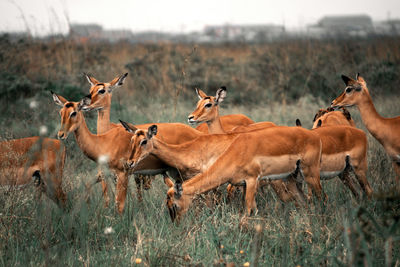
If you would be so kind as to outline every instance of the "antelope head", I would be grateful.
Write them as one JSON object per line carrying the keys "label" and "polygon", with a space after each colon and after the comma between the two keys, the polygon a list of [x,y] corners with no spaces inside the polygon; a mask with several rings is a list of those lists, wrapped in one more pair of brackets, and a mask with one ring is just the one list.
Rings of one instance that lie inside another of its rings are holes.
{"label": "antelope head", "polygon": [[52,92],[51,91],[53,98],[54,102],[58,105],[62,107],[59,113],[61,117],[61,122],[60,129],[57,135],[59,139],[66,139],[70,133],[75,131],[79,127],[81,123],[84,119],[81,112],[82,108],[88,104],[87,99],[83,99],[79,102],[69,102],[63,97]]}
{"label": "antelope head", "polygon": [[365,80],[358,74],[357,75],[355,80],[344,75],[342,75],[342,78],[346,86],[343,93],[334,100],[332,101],[331,106],[332,107],[350,107],[358,104],[363,101],[365,95],[369,95]]}
{"label": "antelope head", "polygon": [[153,136],[157,134],[157,126],[155,125],[150,126],[146,132],[146,130],[138,129],[132,125],[122,121],[120,121],[121,123],[128,132],[133,133],[130,144],[131,152],[127,164],[129,168],[134,170],[137,165],[151,153],[154,148],[153,143]]}
{"label": "antelope head", "polygon": [[219,116],[218,107],[219,103],[223,101],[226,96],[226,88],[227,87],[223,86],[217,90],[215,97],[211,96],[207,96],[202,90],[196,88],[196,92],[199,98],[196,109],[188,116],[188,120],[189,124],[198,124],[204,122],[208,122],[213,120]]}
{"label": "antelope head", "polygon": [[354,127],[355,127],[355,124],[349,112],[346,108],[342,107],[339,108],[339,109],[335,108],[329,107],[326,109],[320,109],[316,114],[314,117],[313,121],[313,125],[312,129],[316,129],[318,125],[318,121],[322,121],[325,125],[348,125]]}
{"label": "antelope head", "polygon": [[105,83],[100,82],[92,76],[85,74],[85,76],[91,86],[90,90],[90,94],[86,96],[90,100],[88,105],[84,107],[83,106],[83,110],[97,110],[102,109],[111,105],[111,100],[113,89],[122,86],[128,74],[129,73],[125,73],[125,74],[115,77],[112,81]]}
{"label": "antelope head", "polygon": [[185,214],[190,204],[191,204],[192,198],[190,195],[186,195],[184,194],[182,184],[177,182],[174,187],[170,187],[167,193],[167,198],[166,203],[169,213],[172,222],[177,221],[178,223],[183,214]]}

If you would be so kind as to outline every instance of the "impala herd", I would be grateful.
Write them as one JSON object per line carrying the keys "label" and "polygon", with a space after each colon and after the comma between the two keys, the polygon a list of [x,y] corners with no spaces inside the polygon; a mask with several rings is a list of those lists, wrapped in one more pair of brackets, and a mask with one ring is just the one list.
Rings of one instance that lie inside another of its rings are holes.
{"label": "impala herd", "polygon": [[[350,175],[352,171],[364,194],[370,198],[373,191],[367,179],[367,138],[364,132],[358,129],[345,107],[357,106],[367,130],[381,143],[393,162],[397,185],[400,181],[400,117],[383,118],[376,111],[364,79],[359,75],[354,79],[341,75],[346,85],[344,92],[332,102],[331,107],[319,110],[315,116],[313,128],[309,130],[301,127],[301,123],[298,119],[295,127],[279,126],[271,122],[256,122],[241,114],[219,116],[219,106],[226,96],[226,87],[218,89],[215,96],[207,96],[202,90],[196,89],[199,100],[196,108],[188,117],[189,124],[198,125],[196,129],[180,123],[152,123],[136,125],[121,121],[119,125],[110,122],[111,103],[113,90],[123,85],[127,72],[107,83],[100,82],[93,77],[85,75],[90,85],[90,93],[79,102],[72,102],[52,91],[53,101],[60,106],[61,125],[57,135],[59,139],[66,139],[72,132],[79,147],[88,158],[96,162],[105,161],[109,168],[116,177],[116,190],[115,199],[117,211],[123,213],[126,198],[129,176],[134,174],[137,187],[138,198],[141,199],[141,182],[148,188],[151,180],[148,176],[162,174],[167,188],[167,206],[172,220],[179,219],[188,209],[195,196],[227,184],[230,197],[237,186],[243,187],[247,215],[257,212],[255,197],[258,188],[269,184],[283,202],[293,201],[298,206],[306,206],[314,194],[320,201],[326,198],[320,181],[338,177],[350,190],[356,198],[360,197]],[[0,142],[0,182],[2,186],[19,186],[32,184],[61,207],[65,208],[66,196],[61,186],[66,152],[64,145],[58,140],[40,137],[31,137]],[[84,112],[97,111],[97,134],[91,133],[86,124]],[[107,184],[100,168],[95,182],[101,182],[106,206],[109,201]],[[307,196],[303,193],[303,181],[308,185]]]}

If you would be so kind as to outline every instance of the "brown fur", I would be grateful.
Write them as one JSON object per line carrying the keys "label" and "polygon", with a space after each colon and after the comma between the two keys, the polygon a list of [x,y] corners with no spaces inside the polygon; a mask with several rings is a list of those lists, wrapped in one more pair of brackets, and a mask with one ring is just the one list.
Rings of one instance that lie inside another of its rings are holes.
{"label": "brown fur", "polygon": [[[309,195],[312,191],[322,198],[322,190],[319,179],[321,144],[320,138],[310,131],[299,127],[272,127],[240,134],[216,135],[211,135],[205,140],[206,144],[218,145],[221,138],[229,139],[229,146],[207,170],[184,182],[181,193],[175,188],[170,188],[167,194],[167,203],[172,219],[181,217],[187,210],[194,196],[205,192],[225,183],[238,184],[244,181],[246,185],[246,205],[248,214],[256,210],[255,195],[259,177],[280,173],[287,173],[290,181],[288,185],[299,201],[302,195],[295,183],[291,178],[290,173],[296,172],[297,160],[301,161],[301,169],[306,181],[309,185]],[[193,141],[190,149],[184,150],[188,153],[201,153],[201,149],[204,145],[204,141]],[[180,155],[182,159],[190,160],[189,156]]]}
{"label": "brown fur", "polygon": [[[226,95],[226,87],[218,89],[215,97],[206,95],[202,90],[196,89],[199,99],[196,108],[188,117],[188,121],[205,122],[205,124],[208,128],[208,132],[214,134],[220,134],[230,132],[243,132],[277,126],[271,122],[263,122],[255,123],[245,116],[241,114],[234,114],[221,117],[219,114],[219,105],[224,99]],[[233,185],[229,185],[227,189],[230,197],[236,189]],[[207,104],[211,104],[211,107],[206,107]],[[230,129],[228,128],[232,126],[236,126]],[[278,181],[274,183],[282,184]],[[281,185],[276,185],[276,189]],[[283,192],[283,190],[279,190],[279,192]],[[280,199],[284,199],[283,195]],[[224,117],[224,120],[221,119]]]}
{"label": "brown fur", "polygon": [[344,92],[334,100],[332,102],[331,106],[336,107],[342,107],[357,106],[360,112],[363,122],[368,130],[382,145],[391,158],[396,172],[396,178],[399,185],[400,183],[400,169],[397,163],[400,162],[400,116],[392,118],[385,118],[378,114],[375,108],[366,83],[362,77],[358,75],[356,80],[343,76],[342,77],[346,85]]}
{"label": "brown fur", "polygon": [[[116,127],[123,129],[120,124],[111,123],[110,119],[110,115],[112,96],[113,91],[118,87],[122,85],[128,73],[115,77],[111,82],[101,83],[92,76],[86,75],[87,79],[91,85],[90,92],[90,104],[82,107],[87,110],[97,110],[98,114],[97,125],[97,133],[102,134]],[[164,132],[170,142],[175,143],[179,141],[174,136],[182,137],[182,135],[186,134],[185,141],[196,137],[201,133],[191,128],[191,127],[174,124],[163,124],[162,128],[168,128]],[[139,200],[141,199],[141,184],[150,185],[153,176],[145,175],[135,175],[135,180],[137,188],[137,192]],[[107,185],[104,179],[101,179],[101,182],[104,196],[106,200],[106,205],[108,205],[108,197],[107,193],[108,189]],[[137,125],[136,127],[145,129],[152,124]],[[179,129],[181,134],[179,135],[175,135],[174,129]],[[97,175],[102,177],[101,170]],[[164,181],[167,181],[168,177],[164,176]],[[99,93],[102,89],[105,93]],[[129,142],[124,145],[129,146]],[[170,180],[167,184],[172,183]]]}
{"label": "brown fur", "polygon": [[[243,114],[234,114],[222,116],[219,116],[219,108],[215,98],[219,97],[220,101],[218,102],[222,102],[225,96],[217,95],[216,97],[213,96],[208,96],[201,90],[197,88],[197,92],[200,99],[197,104],[196,110],[191,113],[188,117],[190,123],[190,119],[193,115],[193,120],[197,123],[203,123],[196,127],[196,129],[204,133],[209,133],[211,134],[228,132],[239,126],[246,126],[255,122]],[[214,105],[210,108],[203,107],[208,103]]]}
{"label": "brown fur", "polygon": [[62,180],[66,153],[64,145],[58,140],[47,138],[31,137],[0,142],[0,184],[15,186],[28,184],[32,182],[33,173],[39,171],[43,184],[39,185],[41,190],[60,207],[65,207],[66,196],[62,188]]}
{"label": "brown fur", "polygon": [[332,108],[330,107],[326,109],[320,109],[315,116],[313,120],[314,123],[312,129],[317,128],[318,120],[321,120],[321,122],[323,126],[337,125],[346,125],[350,126],[355,127],[355,124],[351,117],[350,113],[344,108],[341,108],[341,111],[336,111]]}
{"label": "brown fur", "polygon": [[[371,197],[373,191],[366,177],[367,169],[367,138],[364,132],[354,127],[338,125],[334,126],[327,126],[321,125],[323,126],[312,130],[321,138],[322,145],[321,170],[321,179],[323,179],[323,173],[330,172],[339,172],[339,176],[343,183],[350,189],[354,196],[358,197],[358,194],[349,176],[349,170],[352,169],[361,187],[368,197]],[[352,166],[347,166],[347,156],[350,161],[349,164]]]}
{"label": "brown fur", "polygon": [[[87,157],[97,162],[101,155],[108,155],[109,158],[108,165],[114,172],[117,176],[116,199],[118,210],[121,214],[124,208],[128,182],[128,175],[131,171],[126,168],[126,162],[130,153],[129,143],[133,134],[127,132],[123,127],[116,127],[103,134],[96,135],[91,133],[87,127],[83,114],[81,111],[82,103],[69,102],[61,96],[53,94],[53,97],[56,103],[63,106],[60,111],[61,119],[61,125],[58,134],[58,138],[66,139],[69,133],[73,132],[76,138],[78,145]],[[183,140],[190,140],[196,138],[200,133],[196,130],[186,125],[177,123],[162,123],[157,124],[163,131],[161,138],[170,143],[180,142]],[[138,167],[136,171],[151,170],[160,170],[160,174],[164,174],[169,167],[154,157],[149,157]],[[152,124],[144,124],[136,126],[139,128],[146,129]],[[70,117],[72,112],[76,112],[75,117]],[[67,104],[72,103],[72,106]]]}

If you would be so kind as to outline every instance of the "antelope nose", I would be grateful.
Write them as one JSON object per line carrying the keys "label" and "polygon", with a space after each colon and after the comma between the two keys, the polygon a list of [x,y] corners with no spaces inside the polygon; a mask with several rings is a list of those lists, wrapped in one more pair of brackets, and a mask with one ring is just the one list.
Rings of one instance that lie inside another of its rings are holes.
{"label": "antelope nose", "polygon": [[189,115],[188,118],[188,122],[193,122],[194,120],[193,121],[194,117],[193,115]]}

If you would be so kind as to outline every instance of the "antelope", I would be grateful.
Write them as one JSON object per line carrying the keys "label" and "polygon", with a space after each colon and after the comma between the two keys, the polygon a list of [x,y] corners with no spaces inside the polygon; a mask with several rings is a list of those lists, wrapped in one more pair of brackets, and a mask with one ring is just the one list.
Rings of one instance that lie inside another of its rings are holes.
{"label": "antelope", "polygon": [[[188,116],[188,123],[192,125],[202,123],[206,123],[208,129],[208,133],[213,134],[218,134],[225,133],[229,131],[238,132],[242,132],[250,130],[260,129],[268,127],[277,126],[271,122],[265,122],[255,123],[247,117],[241,114],[235,114],[219,117],[219,104],[225,99],[226,95],[226,88],[227,87],[223,86],[217,90],[215,97],[211,96],[207,96],[202,90],[196,88],[196,92],[199,98],[196,109]],[[221,119],[226,118],[225,121]],[[229,118],[229,121],[226,119]]]}
{"label": "antelope", "polygon": [[[188,142],[177,145],[170,145],[153,136],[157,135],[157,125],[152,125],[147,131],[127,129],[135,133],[131,141],[132,151],[129,164],[134,168],[143,160],[152,155],[156,156],[170,165],[175,166],[185,179],[192,177],[184,182],[183,186],[193,180],[198,181],[198,193],[203,193],[227,182],[231,184],[242,184],[242,178],[246,183],[246,190],[250,190],[246,195],[248,205],[248,212],[255,207],[253,202],[249,202],[255,193],[253,186],[257,187],[257,177],[265,177],[262,179],[289,179],[288,188],[297,201],[302,202],[302,194],[297,187],[296,182],[292,180],[292,174],[299,171],[303,174],[306,181],[310,186],[309,197],[314,192],[321,198],[322,191],[319,181],[319,168],[321,144],[319,138],[308,130],[294,127],[275,127],[251,131],[244,133],[231,133],[220,135],[205,135]],[[221,166],[221,158],[230,158],[231,162]],[[222,168],[229,172],[221,172]],[[206,188],[201,188],[203,182]],[[239,146],[241,152],[236,151]]]}
{"label": "antelope", "polygon": [[[62,107],[60,111],[61,119],[60,129],[58,132],[58,139],[66,139],[71,132],[74,133],[78,146],[89,159],[98,162],[102,156],[108,159],[108,167],[117,175],[116,196],[116,204],[118,212],[122,213],[124,208],[128,183],[128,175],[132,174],[126,166],[126,161],[129,156],[129,146],[132,134],[128,133],[123,127],[116,127],[103,134],[97,135],[91,133],[87,127],[84,116],[82,112],[83,108],[88,105],[86,97],[79,102],[69,102],[63,97],[52,92],[54,102],[58,105]],[[159,123],[158,126],[165,133],[161,136],[166,142],[173,143],[190,140],[196,138],[200,133],[189,126],[179,123]],[[173,169],[154,157],[148,157],[141,165],[137,167],[134,173],[150,175],[163,174],[165,179],[167,171],[176,178],[177,176]],[[142,127],[146,129],[151,124],[137,125],[138,128]],[[172,182],[164,179],[167,184]]]}
{"label": "antelope", "polygon": [[62,179],[66,153],[65,148],[59,140],[37,136],[0,142],[0,184],[3,186],[19,186],[28,185],[32,182],[38,189],[40,194],[44,193],[60,207],[65,209],[66,196],[62,188]]}
{"label": "antelope", "polygon": [[[196,88],[196,93],[199,99],[196,109],[188,116],[188,122],[192,125],[205,122],[208,127],[208,132],[214,134],[228,133],[227,126],[222,124],[221,118],[223,118],[219,116],[219,104],[225,99],[226,95],[226,88],[227,87],[223,86],[216,91],[216,97],[208,96],[200,89]],[[253,122],[249,124],[238,125],[230,130],[232,132],[242,132],[276,126],[273,122],[263,122],[255,123]],[[236,189],[233,185],[229,184],[227,188],[229,197],[231,197]],[[274,185],[273,186],[275,190],[284,185],[277,185],[283,183],[280,181],[273,181]],[[234,115],[230,115],[234,118],[242,119],[242,116],[246,118],[246,116],[239,114]],[[280,193],[284,191],[279,190]]]}
{"label": "antelope", "polygon": [[348,110],[343,107],[342,107],[340,111],[334,109],[330,107],[326,109],[320,109],[316,114],[313,120],[313,125],[312,129],[318,128],[317,127],[320,119],[321,123],[325,126],[336,125],[346,125],[354,127],[356,127],[356,126]]}
{"label": "antelope", "polygon": [[[103,133],[108,130],[115,127],[121,127],[121,124],[115,124],[110,122],[110,114],[112,94],[113,90],[122,85],[128,73],[115,77],[110,83],[102,83],[90,75],[85,74],[86,77],[91,86],[90,93],[87,97],[86,101],[91,103],[83,107],[84,111],[93,110],[98,110],[98,115],[97,126],[98,134]],[[222,123],[226,126],[228,130],[236,126],[244,125],[254,122],[247,117],[239,114],[240,115],[232,115],[222,116],[221,119]],[[198,132],[180,127],[181,133],[178,135],[180,143],[183,139],[181,135],[187,133],[188,137],[183,140],[189,140],[196,134],[207,133],[207,128],[200,126],[197,128]],[[138,197],[139,199],[141,194],[140,187],[141,183],[137,176],[135,179],[137,186]],[[100,179],[102,182],[103,191],[106,195],[107,189],[106,184],[104,180]],[[172,143],[176,143],[179,141],[172,136],[167,137]],[[169,184],[173,183],[164,175],[164,183]],[[136,127],[146,129],[150,125],[144,124],[146,125],[137,125]],[[175,124],[171,124],[171,130],[176,128]],[[170,131],[173,136],[175,131]],[[150,179],[144,180],[150,183]],[[163,136],[168,133],[163,132]],[[164,128],[169,126],[165,125]]]}
{"label": "antelope", "polygon": [[366,177],[367,167],[367,139],[366,135],[363,131],[351,126],[348,126],[350,123],[342,112],[338,111],[333,111],[338,113],[329,112],[325,114],[334,114],[336,120],[329,120],[327,121],[343,123],[347,121],[348,125],[336,125],[332,124],[325,127],[320,118],[314,125],[318,124],[311,130],[320,137],[322,144],[322,151],[320,177],[321,180],[327,180],[339,176],[340,180],[350,189],[354,197],[358,198],[358,194],[349,175],[351,170],[353,171],[359,184],[366,195],[370,198],[373,192],[373,191]]}
{"label": "antelope", "polygon": [[[146,130],[138,129],[132,125],[125,122],[121,121],[126,130],[134,134],[131,140],[131,153],[127,164],[131,169],[135,169],[135,166],[151,154],[161,160],[168,165],[177,169],[180,176],[180,181],[184,181],[206,170],[225,150],[232,142],[232,136],[240,134],[231,132],[232,133],[217,135],[203,135],[193,140],[176,144],[170,144],[163,141],[158,138],[152,138],[157,132],[157,128],[149,128],[150,136]],[[293,197],[287,189],[285,184],[279,180],[269,182],[283,203],[293,199]],[[214,142],[209,142],[205,147],[199,147],[194,144],[198,143],[203,144],[210,140],[217,140]],[[232,194],[234,187],[228,184],[228,194]],[[265,182],[261,181],[259,186],[263,186]],[[167,184],[170,188],[173,184],[172,182]],[[193,153],[196,151],[201,153]]]}
{"label": "antelope", "polygon": [[396,173],[396,178],[397,184],[400,184],[400,144],[399,140],[400,136],[400,116],[392,118],[383,118],[376,110],[364,79],[358,73],[355,80],[346,76],[342,75],[342,78],[346,86],[344,92],[334,100],[332,101],[331,106],[334,107],[346,107],[357,106],[358,109],[361,115],[362,120],[368,130],[382,145],[389,156],[391,157],[394,169]]}
{"label": "antelope", "polygon": [[[120,127],[120,124],[111,123],[110,119],[110,115],[112,95],[113,90],[123,85],[128,73],[115,77],[112,81],[106,83],[100,82],[92,76],[85,74],[85,76],[90,85],[90,93],[86,96],[87,100],[86,102],[90,102],[89,104],[83,107],[83,111],[97,110],[98,117],[97,118],[97,134],[102,134],[115,127]],[[150,187],[151,180],[148,176],[135,175],[135,180],[137,188],[138,199],[141,200],[142,199],[141,190],[141,181],[143,180],[144,187],[147,189]],[[109,200],[107,192],[108,190],[107,184],[100,169],[97,175],[96,184],[99,180],[101,182],[103,194],[105,198],[106,202],[105,206],[108,206]]]}
{"label": "antelope", "polygon": [[90,103],[82,108],[84,111],[97,110],[98,115],[97,124],[97,134],[102,134],[111,129],[116,127],[120,127],[120,124],[111,123],[110,118],[111,102],[113,90],[123,85],[128,73],[115,77],[112,81],[106,83],[100,82],[92,76],[85,74],[87,80],[91,86],[90,89],[90,94],[86,97],[90,99]]}
{"label": "antelope", "polygon": [[[309,131],[299,127],[287,127],[279,126],[269,128],[230,135],[233,140],[227,148],[207,170],[182,183],[178,183],[167,191],[167,204],[172,220],[179,219],[187,210],[194,196],[210,190],[227,182],[238,185],[244,182],[246,186],[245,197],[247,216],[253,211],[257,212],[255,200],[255,195],[258,185],[258,181],[265,179],[275,180],[288,179],[288,187],[298,202],[303,202],[302,192],[293,179],[299,171],[309,186],[309,197],[314,192],[320,200],[322,196],[322,189],[319,178],[319,174],[321,150],[321,142],[318,136]],[[196,143],[197,146],[204,146],[204,143]],[[210,143],[206,139],[206,144]]]}

